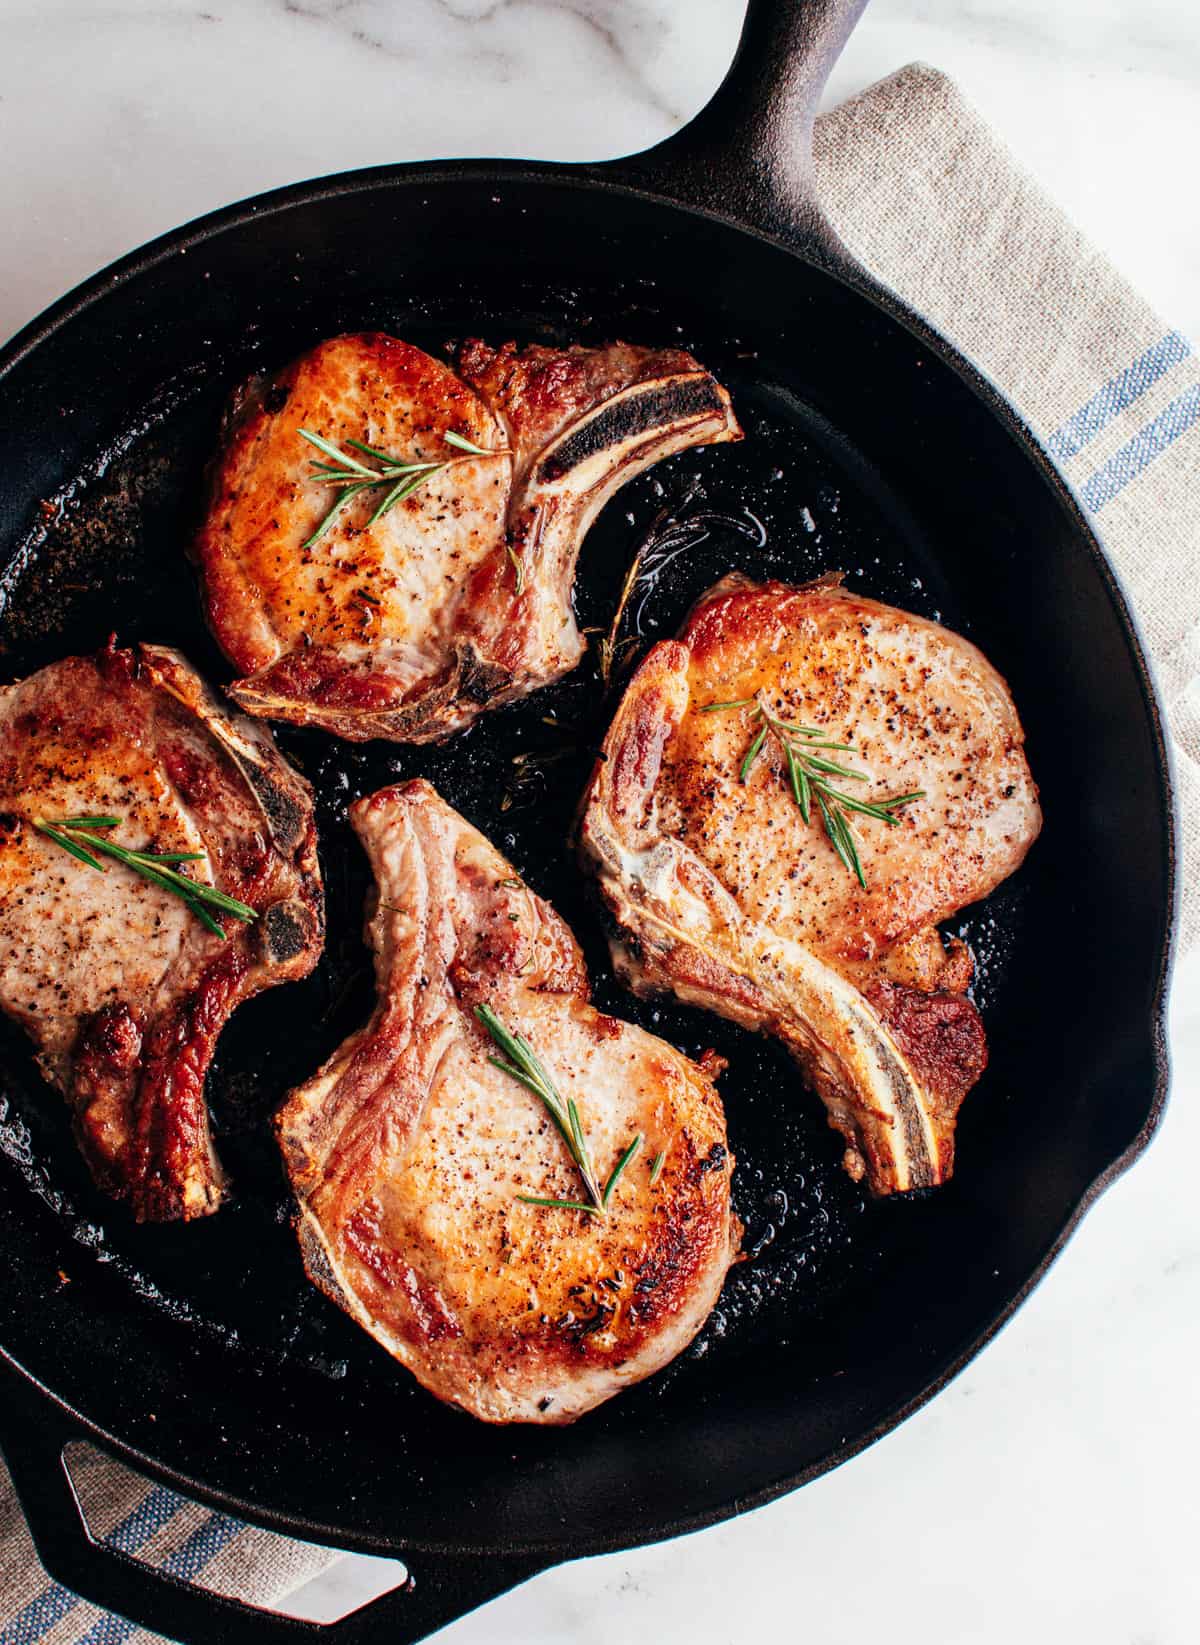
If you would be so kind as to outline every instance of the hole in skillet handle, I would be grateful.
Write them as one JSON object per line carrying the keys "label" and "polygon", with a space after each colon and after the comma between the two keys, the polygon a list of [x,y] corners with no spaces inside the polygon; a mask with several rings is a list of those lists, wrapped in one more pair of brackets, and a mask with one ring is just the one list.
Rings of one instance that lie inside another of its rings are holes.
{"label": "hole in skillet handle", "polygon": [[21,1623],[23,1615],[39,1633],[69,1611],[73,1595],[184,1645],[364,1645],[385,1637],[394,1645],[412,1645],[536,1574],[547,1562],[529,1557],[417,1554],[407,1580],[334,1621],[323,1622],[253,1605],[193,1583],[204,1555],[225,1531],[231,1540],[243,1525],[222,1514],[213,1515],[158,1568],[140,1559],[132,1549],[153,1535],[158,1522],[188,1509],[189,1500],[164,1487],[147,1485],[142,1503],[102,1541],[91,1531],[82,1499],[95,1493],[76,1489],[68,1457],[86,1434],[83,1426],[8,1365],[0,1371],[0,1448],[48,1583],[14,1618],[0,1616],[0,1625]]}

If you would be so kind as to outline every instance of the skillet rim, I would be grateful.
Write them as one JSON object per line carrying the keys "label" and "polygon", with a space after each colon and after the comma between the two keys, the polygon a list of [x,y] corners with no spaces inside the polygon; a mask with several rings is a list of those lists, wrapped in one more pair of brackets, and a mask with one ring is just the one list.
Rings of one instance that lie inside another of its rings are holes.
{"label": "skillet rim", "polygon": [[653,206],[709,220],[800,260],[839,282],[905,329],[965,383],[1047,483],[1086,552],[1115,615],[1142,698],[1155,758],[1161,829],[1159,865],[1166,894],[1158,914],[1161,934],[1146,1026],[1154,1079],[1145,1118],[1136,1134],[1069,1205],[1055,1235],[1026,1280],[980,1332],[968,1340],[929,1384],[832,1454],[716,1508],[676,1515],[645,1531],[572,1537],[569,1545],[549,1539],[509,1540],[503,1549],[403,1535],[386,1540],[302,1519],[200,1484],[90,1421],[33,1374],[0,1341],[0,1360],[81,1431],[65,1437],[96,1442],[145,1475],[173,1486],[192,1498],[280,1532],[362,1551],[477,1557],[491,1552],[556,1561],[649,1544],[705,1528],[790,1493],[865,1450],[939,1394],[1008,1322],[1042,1279],[1095,1202],[1143,1153],[1164,1117],[1170,1074],[1167,1016],[1180,901],[1179,832],[1173,758],[1152,663],[1126,589],[1073,489],[1051,460],[1041,441],[995,384],[922,317],[856,265],[819,220],[793,238],[749,224],[733,213],[679,198],[636,167],[654,159],[651,151],[590,165],[548,161],[481,159],[419,161],[356,169],[287,185],[224,206],[155,237],[77,284],[30,321],[0,348],[0,394],[11,372],[51,336],[137,276],[222,234],[279,213],[378,188],[446,183],[552,184],[635,198]]}

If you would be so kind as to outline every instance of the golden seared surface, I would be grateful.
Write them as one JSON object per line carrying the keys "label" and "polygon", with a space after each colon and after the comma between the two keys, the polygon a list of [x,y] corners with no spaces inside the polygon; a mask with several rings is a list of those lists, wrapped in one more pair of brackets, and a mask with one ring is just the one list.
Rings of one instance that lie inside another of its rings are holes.
{"label": "golden seared surface", "polygon": [[[502,539],[511,472],[503,432],[486,404],[445,365],[411,345],[379,333],[333,338],[305,355],[270,383],[255,379],[240,394],[214,484],[211,508],[198,550],[207,590],[209,619],[222,646],[242,673],[253,676],[301,647],[382,652],[388,676],[401,690],[424,675],[467,579]],[[372,489],[351,500],[319,542],[306,548],[338,493],[313,479],[311,463],[329,459],[300,436],[303,427],[345,450],[345,440],[361,441],[405,461],[449,462],[368,530],[367,522],[386,492]],[[469,457],[445,442],[447,430],[498,454],[484,458]]]}
{"label": "golden seared surface", "polygon": [[[145,851],[203,851],[204,841],[192,812],[172,783],[155,740],[148,736],[140,690],[110,689],[111,669],[91,658],[69,658],[5,690],[0,707],[0,1001],[38,1042],[46,1068],[63,1085],[80,1021],[106,1005],[128,997],[152,999],[185,947],[194,920],[178,897],[115,865],[103,875],[80,863],[30,825],[35,817],[51,819],[83,814],[121,815],[120,843]],[[207,859],[194,866],[195,878],[213,883]]]}
{"label": "golden seared surface", "polygon": [[[367,929],[375,950],[380,997],[375,1017],[280,1112],[280,1139],[301,1204],[301,1237],[310,1274],[433,1392],[487,1420],[566,1422],[667,1362],[689,1342],[714,1304],[737,1244],[723,1112],[708,1075],[669,1045],[590,1006],[582,958],[569,931],[485,840],[420,781],[360,800],[351,814],[375,867],[379,899]],[[518,1195],[578,1200],[585,1190],[562,1140],[537,1096],[487,1060],[499,1051],[473,1013],[482,1003],[531,1043],[565,1100],[575,1099],[601,1183],[639,1132],[644,1144],[616,1185],[606,1218],[524,1204]],[[660,1152],[666,1157],[655,1183],[650,1166]]]}
{"label": "golden seared surface", "polygon": [[[701,600],[677,640],[655,645],[628,684],[590,784],[580,828],[580,851],[597,877],[617,930],[613,962],[640,993],[668,992],[784,1041],[846,1141],[845,1167],[881,1194],[932,1186],[952,1174],[956,1111],[988,1060],[983,1025],[969,997],[972,956],[957,939],[945,946],[935,924],[987,893],[1018,866],[1041,827],[1037,792],[1024,757],[1022,730],[1005,683],[974,646],[937,625],[850,593],[832,581],[800,588],[728,577]],[[805,824],[778,740],[769,735],[742,781],[743,762],[764,724],[760,710],[794,725],[818,728],[827,743],[852,746],[822,753],[863,778],[828,773],[830,785],[875,805],[920,790],[922,796],[885,819],[850,816],[866,888],[833,849],[814,799]]]}
{"label": "golden seared surface", "polygon": [[[1017,868],[1040,826],[1040,810],[1023,752],[1023,732],[1005,683],[976,647],[942,627],[834,586],[795,589],[770,583],[709,597],[686,625],[688,709],[667,747],[655,795],[660,823],[711,867],[748,915],[834,959],[870,959],[903,936],[940,921],[990,891]],[[854,752],[825,757],[867,774],[865,783],[832,776],[833,785],[871,803],[921,789],[925,796],[896,812],[898,827],[860,816],[852,819],[867,885],[865,892],[840,861],[821,826],[806,825],[789,792],[785,757],[776,740],[769,737],[745,784],[739,782],[739,766],[760,725],[751,709],[703,713],[709,704],[758,696],[782,719],[820,728],[828,741],[852,745]]]}
{"label": "golden seared surface", "polygon": [[[254,378],[235,395],[213,475],[209,511],[195,546],[212,631],[243,676],[231,690],[242,706],[265,717],[315,724],[349,739],[435,740],[470,722],[485,706],[521,696],[573,668],[583,649],[570,604],[576,557],[586,527],[612,491],[647,465],[685,446],[739,436],[727,395],[688,355],[615,344],[599,349],[464,345],[455,369],[393,336],[367,332],[328,339],[271,379]],[[351,439],[401,461],[445,464],[373,523],[388,487],[357,493],[317,541],[311,541],[338,494],[311,466],[331,459],[301,437],[305,428],[361,462]],[[487,455],[465,454],[447,435],[468,441]]]}
{"label": "golden seared surface", "polygon": [[[202,1085],[220,1030],[237,1003],[269,985],[308,973],[320,952],[323,923],[311,797],[306,783],[282,761],[267,730],[224,711],[178,653],[148,645],[125,651],[111,646],[94,657],[67,658],[0,692],[0,1007],[20,1022],[38,1047],[40,1065],[73,1105],[77,1136],[98,1181],[147,1221],[196,1216],[216,1208],[224,1182],[211,1145]],[[226,941],[206,929],[179,897],[114,861],[101,873],[54,843],[32,825],[79,815],[116,816],[120,823],[103,835],[133,851],[205,853],[185,871],[257,910],[253,925],[225,917]]]}

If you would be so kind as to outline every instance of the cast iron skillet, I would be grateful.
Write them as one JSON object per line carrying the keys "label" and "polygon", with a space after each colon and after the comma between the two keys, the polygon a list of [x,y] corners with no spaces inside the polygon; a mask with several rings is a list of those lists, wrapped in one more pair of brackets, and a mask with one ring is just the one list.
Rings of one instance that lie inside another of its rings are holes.
{"label": "cast iron skillet", "polygon": [[[634,541],[662,509],[705,507],[766,526],[766,546],[719,524],[656,587],[645,621],[669,632],[697,591],[733,564],[801,579],[835,567],[866,591],[944,618],[976,639],[1012,682],[1049,821],[1025,871],[968,920],[994,1061],[964,1110],[955,1182],[924,1200],[870,1206],[837,1168],[838,1145],[780,1053],[700,1013],[636,1006],[608,977],[597,921],[560,843],[607,712],[590,664],[562,686],[434,751],[346,747],[312,733],[280,735],[318,787],[330,909],[330,951],[315,977],[245,1007],[223,1041],[210,1092],[240,1199],[201,1226],[139,1229],[91,1189],[68,1134],[64,1106],[46,1094],[16,1033],[0,1038],[5,1090],[0,1167],[0,1339],[5,1357],[0,1439],[47,1571],[75,1590],[164,1634],[209,1642],[299,1639],[322,1631],[213,1599],[88,1539],[61,1459],[65,1442],[87,1435],[158,1480],[250,1520],[302,1537],[404,1558],[416,1584],[325,1630],[332,1641],[413,1640],[553,1562],[698,1528],[798,1486],[870,1443],[939,1389],[1013,1312],[1098,1192],[1144,1148],[1160,1116],[1167,1079],[1163,1016],[1174,886],[1170,781],[1160,715],[1126,602],[1077,503],[996,390],[849,260],[814,206],[807,153],[813,106],[863,0],[753,1],[732,73],[691,127],[651,152],[604,166],[443,162],[361,172],[275,192],[170,235],[95,278],[19,336],[0,357],[0,529],[6,670],[13,675],[118,634],[180,644],[216,680],[229,675],[205,634],[183,555],[223,394],[251,368],[280,363],[335,330],[378,326],[435,347],[453,338],[683,341],[729,384],[749,435],[744,445],[678,457],[622,494],[592,531],[581,564],[581,620],[603,622]],[[370,993],[358,931],[365,870],[341,819],[347,797],[416,771],[427,773],[554,899],[587,944],[600,998],[693,1049],[713,1043],[733,1060],[724,1088],[749,1248],[704,1336],[669,1372],[562,1432],[492,1431],[436,1404],[303,1280],[266,1119],[277,1097],[362,1018]],[[515,753],[560,755],[513,789]]]}

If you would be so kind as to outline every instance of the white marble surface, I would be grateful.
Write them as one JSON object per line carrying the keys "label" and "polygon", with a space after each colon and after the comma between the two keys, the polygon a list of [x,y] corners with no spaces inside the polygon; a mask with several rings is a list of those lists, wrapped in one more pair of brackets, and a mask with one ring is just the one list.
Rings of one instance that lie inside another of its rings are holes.
{"label": "white marble surface", "polygon": [[[1200,1424],[1193,1366],[1200,1348],[1200,1224],[1190,1165],[1200,1152],[1200,955],[1178,973],[1173,1018],[1176,1092],[1163,1131],[1144,1161],[1103,1199],[1040,1289],[995,1344],[937,1401],[872,1450],[789,1500],[685,1541],[559,1568],[446,1631],[447,1645],[516,1640],[584,1645],[631,1636],[699,1645],[801,1636],[817,1645],[855,1645],[869,1638],[976,1645],[1087,1640],[1090,1645],[1193,1645],[1200,1630],[1195,1474]],[[148,237],[225,201],[308,175],[394,159],[495,152],[564,158],[614,156],[662,137],[702,104],[730,57],[741,15],[734,0],[51,0],[0,0],[0,333],[9,334],[76,280]],[[1200,223],[1193,172],[1200,145],[1200,32],[1190,0],[875,0],[832,79],[830,102],[917,56],[953,73],[1032,170],[1171,322],[1200,337]],[[313,1604],[364,1592],[371,1573],[344,1561]]]}

